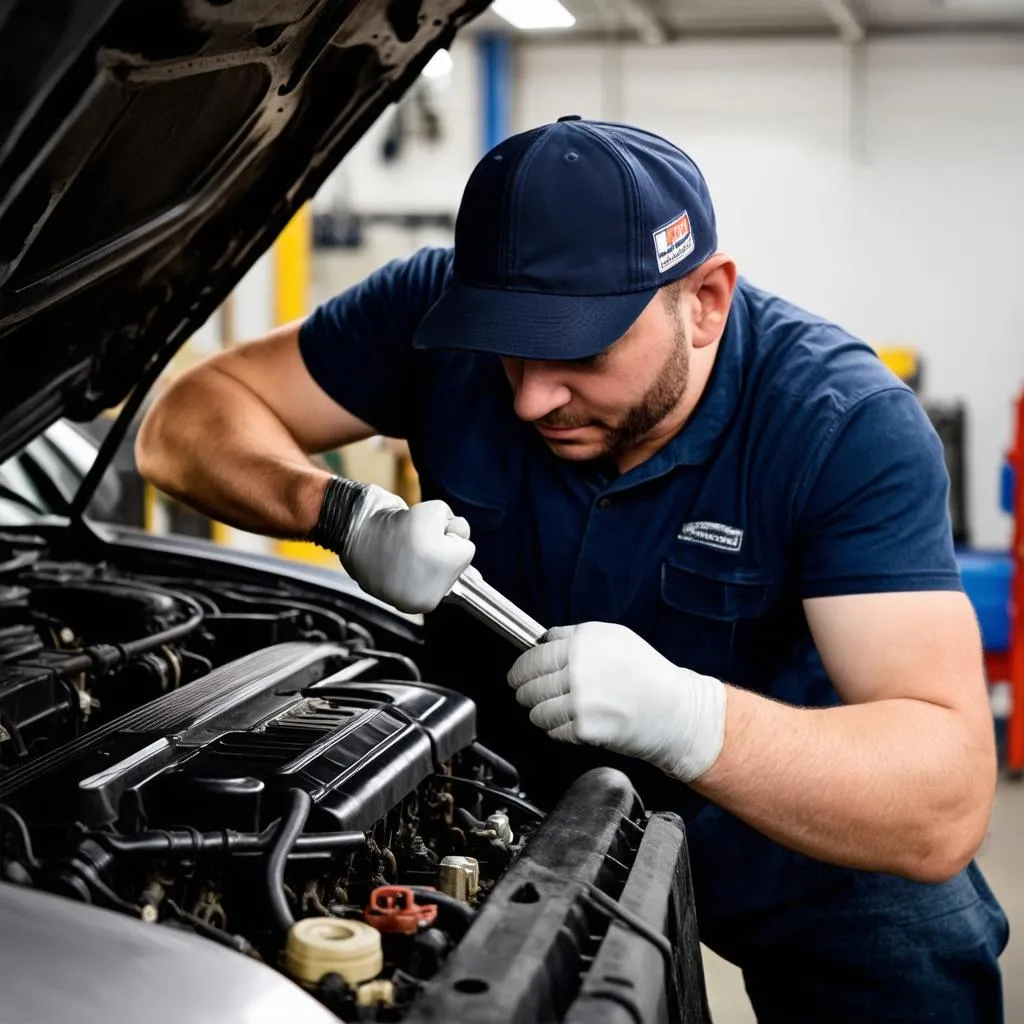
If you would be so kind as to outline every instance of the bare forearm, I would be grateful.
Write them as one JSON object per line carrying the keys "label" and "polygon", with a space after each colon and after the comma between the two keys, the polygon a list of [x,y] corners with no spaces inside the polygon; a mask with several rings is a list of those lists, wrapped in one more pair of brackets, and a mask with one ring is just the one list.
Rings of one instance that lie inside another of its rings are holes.
{"label": "bare forearm", "polygon": [[935,881],[951,875],[974,854],[987,825],[995,779],[994,761],[990,747],[974,740],[958,711],[916,700],[897,699],[824,709],[794,708],[730,686],[728,692],[725,743],[719,759],[693,786],[756,828],[785,845],[830,862]]}
{"label": "bare forearm", "polygon": [[158,488],[217,520],[239,528],[284,537],[305,537],[315,523],[329,474],[313,465],[281,421],[246,387],[223,373],[207,372],[183,379],[157,400],[143,423],[136,446],[136,457],[141,474]]}

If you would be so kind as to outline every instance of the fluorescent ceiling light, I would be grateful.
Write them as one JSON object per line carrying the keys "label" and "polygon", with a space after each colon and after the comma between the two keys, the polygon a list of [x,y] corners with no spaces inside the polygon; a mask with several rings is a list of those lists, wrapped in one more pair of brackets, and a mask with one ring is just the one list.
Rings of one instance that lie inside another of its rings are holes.
{"label": "fluorescent ceiling light", "polygon": [[572,27],[575,23],[575,18],[567,8],[558,0],[494,0],[491,9],[514,27],[521,30],[563,29]]}
{"label": "fluorescent ceiling light", "polygon": [[950,10],[961,12],[973,11],[982,15],[992,13],[1024,13],[1024,0],[942,0],[942,6]]}
{"label": "fluorescent ceiling light", "polygon": [[444,78],[451,73],[453,66],[453,62],[449,52],[445,49],[441,49],[435,53],[425,66],[421,73],[425,78],[432,79]]}

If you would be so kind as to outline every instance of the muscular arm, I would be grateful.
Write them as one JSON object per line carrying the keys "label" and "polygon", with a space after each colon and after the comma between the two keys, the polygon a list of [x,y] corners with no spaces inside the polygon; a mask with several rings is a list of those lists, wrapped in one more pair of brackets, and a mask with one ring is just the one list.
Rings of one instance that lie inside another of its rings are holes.
{"label": "muscular arm", "polygon": [[794,708],[734,687],[728,689],[724,746],[717,761],[693,787],[779,842],[826,861],[867,869],[891,872],[924,881],[940,881],[955,874],[971,859],[984,837],[993,800],[996,775],[993,729],[986,693],[978,628],[968,599],[960,592],[907,592],[820,598],[805,600],[805,610],[819,652],[845,706],[821,709]]}
{"label": "muscular arm", "polygon": [[306,536],[315,523],[330,474],[313,465],[307,456],[374,435],[374,429],[335,403],[310,376],[298,349],[299,324],[293,322],[257,340],[216,355],[183,374],[154,402],[143,422],[136,444],[136,458],[140,473],[156,487],[212,517],[238,528],[285,537]]}

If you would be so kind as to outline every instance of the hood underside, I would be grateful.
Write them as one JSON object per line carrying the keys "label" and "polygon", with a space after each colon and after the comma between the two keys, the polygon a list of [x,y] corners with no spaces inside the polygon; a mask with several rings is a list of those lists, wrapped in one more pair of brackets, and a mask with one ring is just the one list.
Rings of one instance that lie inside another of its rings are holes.
{"label": "hood underside", "polygon": [[449,44],[456,30],[489,4],[487,0],[38,0],[0,1],[0,391],[0,461],[60,416],[85,420],[122,401],[149,367],[178,348],[210,314],[386,106],[401,96],[436,49]]}

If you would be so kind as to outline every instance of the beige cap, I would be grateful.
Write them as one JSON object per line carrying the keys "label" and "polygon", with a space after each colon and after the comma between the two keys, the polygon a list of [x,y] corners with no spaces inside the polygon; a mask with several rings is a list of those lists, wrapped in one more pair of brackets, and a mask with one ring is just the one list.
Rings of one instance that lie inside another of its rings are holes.
{"label": "beige cap", "polygon": [[325,974],[338,973],[347,983],[353,985],[376,977],[384,967],[380,932],[373,927],[360,921],[319,917],[300,920],[289,931],[285,953],[285,966],[289,973],[299,981],[315,986]]}

